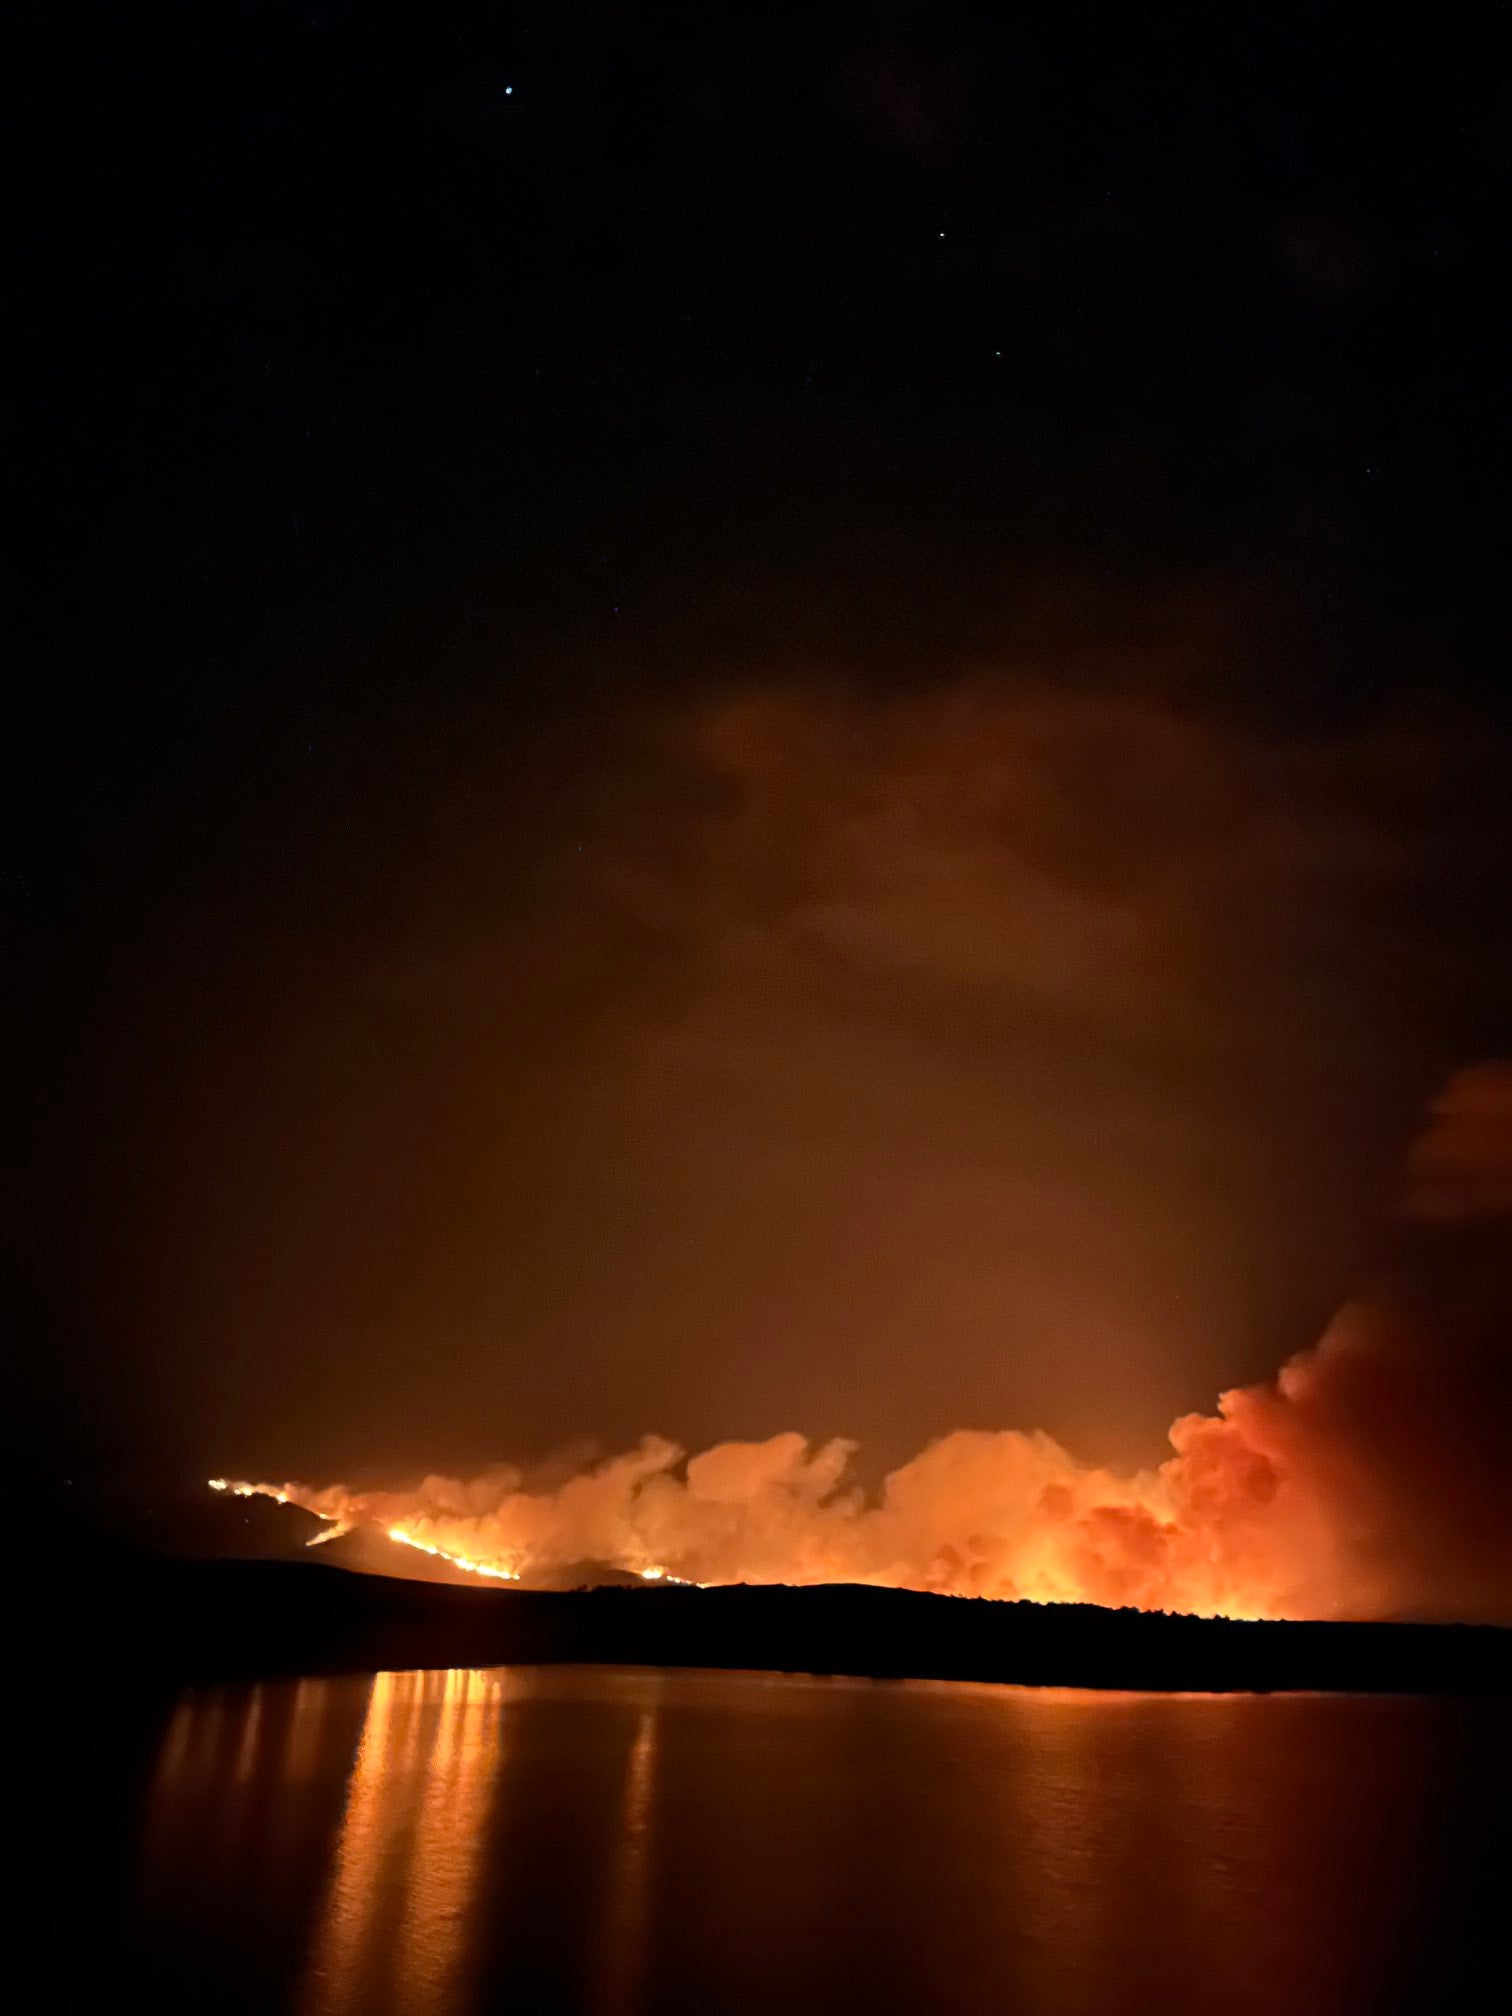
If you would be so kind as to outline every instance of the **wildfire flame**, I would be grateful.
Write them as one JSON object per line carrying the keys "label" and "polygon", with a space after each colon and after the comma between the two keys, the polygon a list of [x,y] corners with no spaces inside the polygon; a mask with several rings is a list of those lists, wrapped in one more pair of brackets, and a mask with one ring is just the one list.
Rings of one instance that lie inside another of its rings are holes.
{"label": "wildfire flame", "polygon": [[455,1567],[471,1574],[506,1581],[519,1581],[518,1571],[500,1564],[481,1561],[424,1540],[399,1525],[388,1527],[386,1537],[394,1543],[408,1547],[432,1557],[445,1560]]}
{"label": "wildfire flame", "polygon": [[[206,1481],[210,1490],[241,1498],[265,1498],[279,1504],[294,1504],[322,1521],[321,1529],[304,1543],[312,1548],[344,1535],[359,1525],[377,1530],[381,1523],[376,1513],[372,1517],[331,1511],[320,1502],[322,1496],[296,1484],[280,1486],[215,1477]],[[380,1528],[388,1541],[440,1560],[459,1570],[483,1578],[511,1582],[522,1580],[521,1568],[500,1558],[482,1558],[424,1535],[399,1521]],[[659,1564],[638,1565],[632,1572],[648,1583],[663,1582],[679,1586],[701,1586]]]}
{"label": "wildfire flame", "polygon": [[[1199,1427],[1228,1432],[1222,1421],[1177,1426],[1186,1450],[1161,1471],[1128,1478],[1080,1467],[1045,1435],[962,1433],[944,1438],[889,1479],[878,1505],[843,1487],[852,1446],[838,1441],[815,1449],[795,1433],[758,1444],[724,1444],[685,1461],[675,1445],[653,1439],[550,1492],[530,1492],[512,1472],[498,1472],[472,1483],[431,1477],[414,1493],[390,1493],[213,1479],[212,1488],[302,1508],[322,1522],[312,1547],[351,1529],[367,1530],[479,1578],[519,1584],[587,1562],[605,1563],[653,1584],[697,1586],[734,1582],[853,1582],[1037,1601],[1089,1601],[1244,1617],[1293,1614],[1297,1602],[1243,1552],[1242,1521],[1194,1532],[1190,1502],[1206,1460]],[[1246,1481],[1259,1504],[1274,1495],[1274,1477],[1254,1464]]]}
{"label": "wildfire flame", "polygon": [[522,1472],[503,1466],[469,1482],[432,1475],[408,1493],[210,1479],[212,1490],[297,1506],[323,1522],[311,1545],[353,1529],[370,1530],[480,1578],[517,1583],[603,1563],[652,1583],[862,1583],[994,1598],[1084,1602],[1244,1618],[1412,1614],[1512,1620],[1512,1489],[1505,1460],[1505,1403],[1512,1393],[1507,1341],[1512,1332],[1512,1063],[1461,1072],[1445,1091],[1411,1160],[1406,1215],[1452,1240],[1453,1269],[1429,1270],[1435,1298],[1426,1300],[1411,1271],[1344,1309],[1317,1346],[1288,1362],[1272,1381],[1222,1394],[1215,1414],[1182,1416],[1170,1429],[1171,1454],[1156,1469],[1130,1474],[1082,1465],[1045,1433],[958,1431],[936,1441],[887,1478],[875,1501],[847,1480],[855,1445],[785,1433],[757,1443],[727,1442],[692,1456],[658,1436],[550,1488],[531,1488]]}

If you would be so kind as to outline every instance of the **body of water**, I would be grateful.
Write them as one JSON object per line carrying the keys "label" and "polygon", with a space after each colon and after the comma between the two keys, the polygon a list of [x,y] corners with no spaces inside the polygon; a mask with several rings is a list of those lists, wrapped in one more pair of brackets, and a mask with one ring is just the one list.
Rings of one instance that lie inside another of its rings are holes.
{"label": "body of water", "polygon": [[751,1675],[558,1668],[385,1674],[195,1690],[152,1711],[113,1712],[109,1766],[88,1745],[88,1695],[67,1744],[89,1767],[59,1778],[63,1826],[38,1924],[44,1969],[68,2005],[299,2016],[474,2016],[474,2012],[999,2011],[1041,2016],[1446,2010],[1496,2005],[1506,1890],[1496,1859],[1508,1831],[1505,1703],[1317,1697],[1161,1697]]}

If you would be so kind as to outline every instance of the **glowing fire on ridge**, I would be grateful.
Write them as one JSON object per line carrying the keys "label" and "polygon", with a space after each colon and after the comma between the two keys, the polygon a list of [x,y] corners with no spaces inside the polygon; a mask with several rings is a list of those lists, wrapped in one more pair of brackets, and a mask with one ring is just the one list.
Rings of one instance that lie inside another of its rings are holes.
{"label": "glowing fire on ridge", "polygon": [[[277,1487],[217,1477],[207,1480],[209,1490],[242,1498],[263,1497],[280,1504],[297,1504],[324,1522],[321,1530],[305,1543],[312,1548],[342,1536],[363,1521],[322,1510],[305,1502],[307,1495],[300,1486]],[[522,1572],[499,1561],[480,1559],[417,1535],[398,1522],[384,1529],[384,1536],[394,1544],[410,1548],[467,1573],[489,1579],[518,1583]],[[647,1565],[633,1570],[645,1582],[663,1582],[684,1587],[701,1586],[658,1565]]]}
{"label": "glowing fire on ridge", "polygon": [[[1160,1471],[1127,1478],[1079,1466],[1046,1435],[959,1433],[942,1439],[888,1479],[878,1505],[844,1482],[853,1446],[840,1440],[815,1448],[795,1433],[752,1444],[727,1443],[686,1459],[676,1445],[654,1438],[548,1491],[529,1491],[519,1473],[502,1469],[469,1483],[432,1476],[413,1492],[352,1492],[346,1488],[211,1480],[212,1489],[298,1506],[322,1522],[312,1547],[358,1527],[483,1579],[516,1583],[599,1563],[662,1585],[852,1582],[1038,1602],[1085,1601],[1248,1617],[1297,1613],[1298,1601],[1256,1555],[1237,1501],[1268,1508],[1276,1494],[1276,1475],[1247,1447],[1236,1457],[1231,1423],[1192,1416],[1172,1432],[1180,1453]],[[1225,1529],[1200,1530],[1191,1501],[1216,1492],[1220,1478],[1236,1499]]]}
{"label": "glowing fire on ridge", "polygon": [[394,1543],[409,1547],[432,1557],[446,1560],[452,1565],[471,1574],[508,1581],[516,1581],[520,1578],[515,1570],[501,1565],[480,1561],[455,1552],[451,1552],[417,1537],[396,1524],[387,1529],[387,1538]]}
{"label": "glowing fire on ridge", "polygon": [[1456,1074],[1410,1157],[1403,1212],[1414,1238],[1400,1271],[1342,1310],[1316,1347],[1293,1358],[1270,1380],[1221,1394],[1215,1413],[1182,1415],[1169,1429],[1170,1454],[1156,1468],[1129,1474],[1082,1464],[1044,1432],[958,1430],[933,1441],[869,1497],[848,1476],[855,1444],[782,1433],[761,1442],[727,1442],[693,1455],[655,1435],[565,1481],[533,1488],[523,1471],[502,1465],[471,1481],[432,1475],[403,1493],[212,1479],[212,1489],[303,1508],[323,1524],[310,1544],[367,1529],[482,1578],[516,1583],[605,1565],[655,1583],[860,1583],[1002,1599],[1081,1602],[1237,1618],[1418,1615],[1512,1622],[1512,1487],[1505,1459],[1505,1401],[1512,1396],[1512,1062],[1493,1062]]}

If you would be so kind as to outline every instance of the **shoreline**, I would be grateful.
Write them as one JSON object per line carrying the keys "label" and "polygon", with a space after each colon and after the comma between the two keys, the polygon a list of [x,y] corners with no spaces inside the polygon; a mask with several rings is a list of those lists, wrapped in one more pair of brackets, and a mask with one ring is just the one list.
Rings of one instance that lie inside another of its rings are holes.
{"label": "shoreline", "polygon": [[1491,1625],[1345,1622],[1245,1622],[1079,1605],[1035,1605],[852,1585],[605,1586],[572,1590],[482,1589],[357,1573],[329,1563],[150,1561],[116,1564],[86,1600],[72,1600],[60,1634],[75,1660],[111,1648],[141,1680],[188,1684],[300,1674],[562,1664],[763,1672],[1176,1693],[1512,1694],[1512,1630]]}

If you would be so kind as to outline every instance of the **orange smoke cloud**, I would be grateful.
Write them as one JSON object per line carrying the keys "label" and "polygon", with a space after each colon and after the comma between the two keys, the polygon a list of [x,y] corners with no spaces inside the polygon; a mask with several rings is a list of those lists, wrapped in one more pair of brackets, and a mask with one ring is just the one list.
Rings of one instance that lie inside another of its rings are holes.
{"label": "orange smoke cloud", "polygon": [[1512,1265],[1512,1066],[1496,1063],[1456,1076],[1410,1160],[1401,1249],[1381,1285],[1344,1309],[1316,1347],[1287,1364],[1271,1382],[1222,1394],[1215,1415],[1185,1415],[1170,1428],[1171,1454],[1155,1469],[1130,1475],[1083,1465],[1043,1432],[959,1430],[935,1441],[887,1478],[874,1502],[848,1480],[855,1445],[785,1433],[760,1442],[727,1442],[691,1456],[655,1436],[549,1489],[527,1489],[520,1471],[500,1467],[470,1482],[432,1475],[411,1492],[214,1481],[217,1488],[298,1505],[327,1523],[322,1535],[366,1527],[486,1578],[529,1581],[592,1563],[697,1584],[858,1582],[1004,1599],[1075,1601],[1238,1617],[1429,1616],[1512,1620],[1512,1491],[1502,1453],[1512,1409]]}

